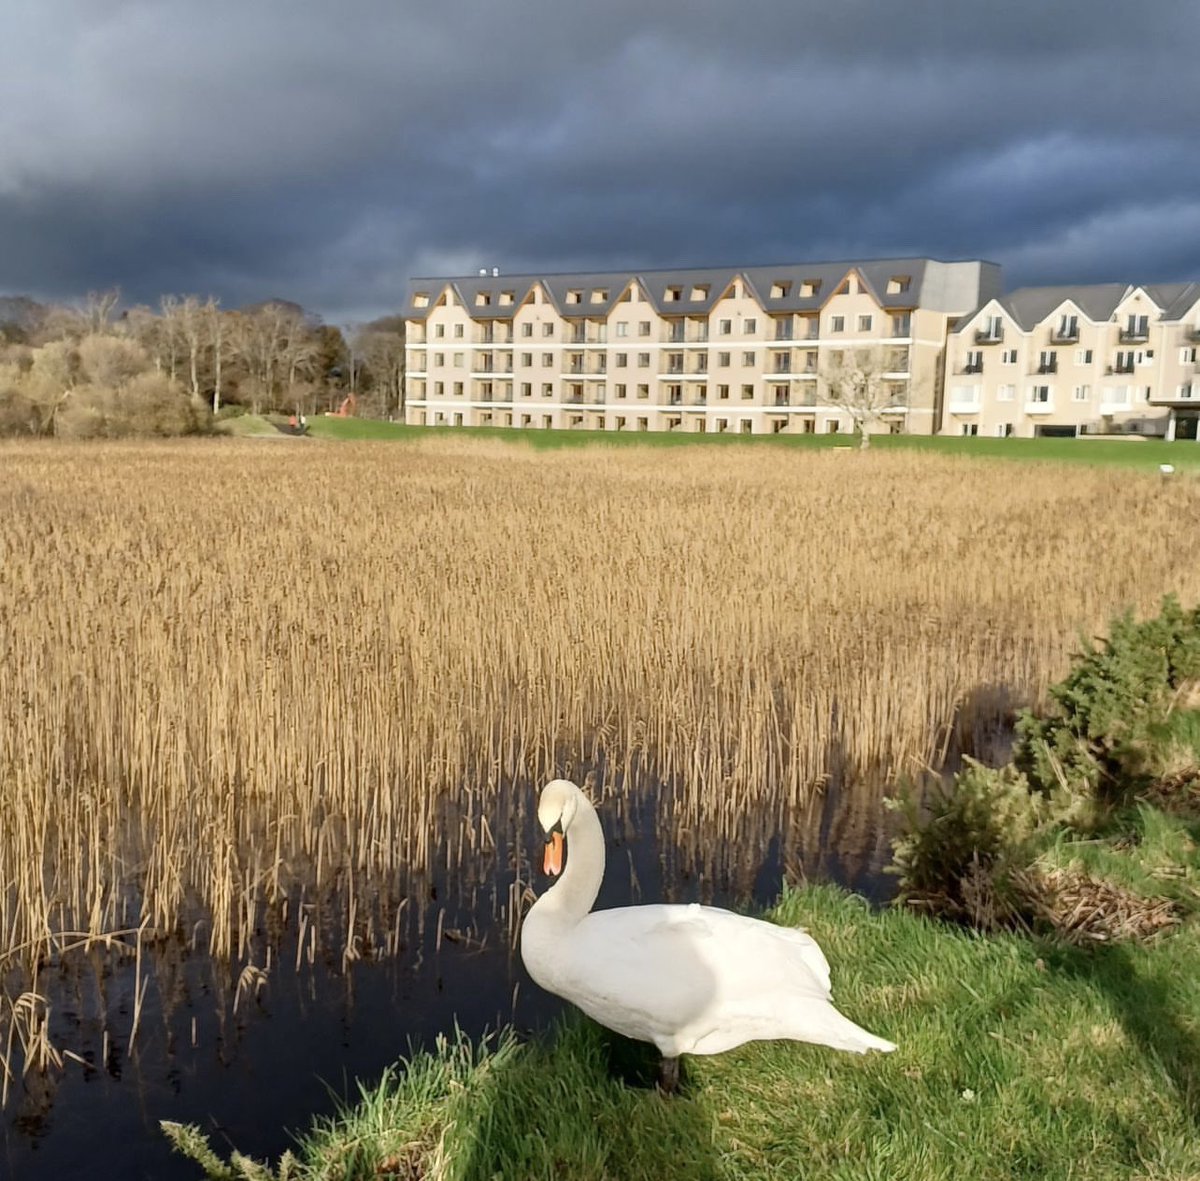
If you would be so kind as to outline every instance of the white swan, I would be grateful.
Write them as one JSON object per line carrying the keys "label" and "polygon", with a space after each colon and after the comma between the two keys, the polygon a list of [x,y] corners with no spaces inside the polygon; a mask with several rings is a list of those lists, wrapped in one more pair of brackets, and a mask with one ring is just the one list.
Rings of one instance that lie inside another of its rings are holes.
{"label": "white swan", "polygon": [[[582,791],[568,780],[554,780],[543,788],[537,814],[546,835],[545,872],[562,878],[538,900],[524,919],[521,937],[522,958],[531,977],[541,987],[574,1003],[596,1021],[630,1038],[655,1044],[663,1057],[662,1086],[671,1091],[677,1083],[679,1054],[717,1054],[751,1040],[793,1039],[858,1053],[895,1050],[894,1044],[869,1033],[838,1012],[831,1003],[829,964],[815,941],[807,933],[701,905],[643,905],[590,913],[605,870],[605,844],[597,813]],[[569,842],[569,860],[562,872],[563,841]]]}

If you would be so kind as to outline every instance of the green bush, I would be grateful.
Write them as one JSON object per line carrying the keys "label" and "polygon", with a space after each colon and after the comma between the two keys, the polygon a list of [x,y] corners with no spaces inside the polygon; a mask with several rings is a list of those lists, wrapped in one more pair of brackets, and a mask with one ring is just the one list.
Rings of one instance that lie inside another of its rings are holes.
{"label": "green bush", "polygon": [[1117,802],[1138,785],[1138,769],[1149,734],[1167,718],[1188,686],[1200,679],[1200,610],[1185,611],[1174,596],[1166,598],[1158,617],[1137,623],[1128,612],[1113,623],[1109,637],[1083,653],[1065,680],[1050,688],[1051,707],[1043,717],[1026,710],[1018,721],[1014,761],[1034,790],[1047,794],[1059,789],[1103,803]]}
{"label": "green bush", "polygon": [[1050,800],[1032,791],[1025,776],[1011,766],[994,769],[967,758],[965,767],[950,784],[929,794],[922,805],[911,792],[899,803],[906,816],[906,829],[894,842],[894,872],[900,876],[900,900],[911,906],[986,928],[1010,922],[1019,913],[1019,902],[1007,885],[1012,871],[1026,869],[1033,859],[1032,839],[1053,812]]}

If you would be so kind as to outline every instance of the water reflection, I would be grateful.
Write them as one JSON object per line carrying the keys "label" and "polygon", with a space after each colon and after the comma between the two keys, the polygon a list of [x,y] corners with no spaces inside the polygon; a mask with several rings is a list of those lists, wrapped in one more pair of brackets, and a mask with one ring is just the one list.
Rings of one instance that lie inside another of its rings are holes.
{"label": "water reflection", "polygon": [[[529,983],[513,950],[520,918],[538,885],[529,854],[539,850],[532,811],[538,784],[515,784],[496,798],[507,801],[484,827],[491,841],[466,840],[452,804],[444,802],[440,831],[459,835],[439,850],[437,871],[380,886],[347,870],[317,897],[300,885],[272,906],[258,900],[256,925],[247,930],[236,962],[208,957],[204,915],[197,915],[171,938],[143,938],[139,956],[99,947],[68,953],[40,967],[36,981],[6,980],[9,997],[34,984],[49,1003],[48,1041],[67,1053],[60,1067],[15,1074],[6,1111],[0,1173],[13,1177],[195,1177],[195,1165],[173,1157],[157,1127],[160,1119],[199,1123],[215,1140],[259,1157],[277,1157],[316,1114],[333,1112],[336,1096],[353,1094],[353,1079],[375,1077],[410,1045],[426,1045],[456,1024],[473,1035],[512,1022],[524,1030],[542,1027],[561,1004]],[[570,768],[596,799],[608,843],[608,869],[597,908],[654,900],[745,906],[773,902],[786,880],[835,880],[878,900],[892,887],[882,872],[889,848],[880,801],[884,779],[860,781],[853,791],[832,777],[804,809],[754,812],[715,807],[712,817],[687,817],[670,783],[639,791],[600,764]]]}

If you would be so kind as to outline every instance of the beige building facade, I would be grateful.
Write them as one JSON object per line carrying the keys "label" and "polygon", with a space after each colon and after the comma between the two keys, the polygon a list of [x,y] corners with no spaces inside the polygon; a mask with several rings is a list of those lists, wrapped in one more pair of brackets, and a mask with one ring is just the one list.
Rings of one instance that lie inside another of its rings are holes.
{"label": "beige building facade", "polygon": [[406,305],[406,421],[412,424],[621,431],[670,431],[748,434],[845,432],[853,429],[849,414],[829,402],[823,375],[849,352],[871,359],[880,371],[887,403],[872,429],[932,435],[943,421],[943,378],[948,334],[956,321],[1001,293],[999,268],[990,262],[891,259],[765,267],[664,271],[424,278],[411,280]]}
{"label": "beige building facade", "polygon": [[1200,283],[1137,286],[1124,284],[1028,288],[988,299],[956,325],[948,338],[942,434],[1029,437],[1041,435],[1132,435],[1196,440],[1200,406]]}

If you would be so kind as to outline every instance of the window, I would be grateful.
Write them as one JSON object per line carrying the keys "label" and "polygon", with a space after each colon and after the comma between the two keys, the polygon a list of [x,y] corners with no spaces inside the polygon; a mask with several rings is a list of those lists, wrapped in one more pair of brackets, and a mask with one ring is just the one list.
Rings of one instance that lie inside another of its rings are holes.
{"label": "window", "polygon": [[639,368],[648,368],[650,365],[650,353],[643,352],[638,354],[637,359],[637,364]]}
{"label": "window", "polygon": [[628,337],[628,323],[623,321],[616,324],[616,336],[620,338]]}
{"label": "window", "polygon": [[1074,359],[1076,365],[1088,365],[1093,363],[1093,349],[1075,349]]}
{"label": "window", "polygon": [[753,367],[756,363],[756,353],[753,351],[747,351],[743,353],[743,365]]}
{"label": "window", "polygon": [[528,321],[521,323],[521,336],[525,338],[529,338],[533,336],[533,323]]}
{"label": "window", "polygon": [[461,352],[454,352],[452,359],[452,364],[456,367],[462,367],[464,363],[464,354]]}
{"label": "window", "polygon": [[435,338],[444,338],[445,334],[445,325],[443,324],[439,323],[434,325],[434,334]]}
{"label": "window", "polygon": [[1078,338],[1078,315],[1063,313],[1060,317],[1056,331],[1056,335],[1062,340],[1073,340]]}
{"label": "window", "polygon": [[642,383],[637,385],[637,398],[642,399],[647,399],[649,396],[649,384]]}
{"label": "window", "polygon": [[890,277],[887,283],[886,290],[887,294],[900,294],[908,291],[911,284],[911,276],[907,275],[898,275]]}
{"label": "window", "polygon": [[1013,423],[998,423],[995,428],[995,433],[997,437],[1011,437],[1013,433]]}
{"label": "window", "polygon": [[831,332],[840,333],[844,331],[845,327],[845,316],[837,315],[831,318]]}
{"label": "window", "polygon": [[963,436],[972,437],[978,435],[978,423],[970,422],[972,423],[962,423],[960,427],[960,434]]}
{"label": "window", "polygon": [[434,393],[435,397],[442,397],[444,392],[444,383],[441,381],[434,381]]}
{"label": "window", "polygon": [[617,430],[620,431],[625,429],[626,425],[626,418],[622,416],[617,416],[615,420]]}
{"label": "window", "polygon": [[651,334],[651,321],[640,321],[638,327],[638,333],[639,337],[649,337]]}
{"label": "window", "polygon": [[1197,348],[1194,346],[1180,348],[1179,359],[1180,363],[1186,365],[1195,363],[1197,359]]}
{"label": "window", "polygon": [[708,296],[710,288],[708,284],[698,284],[691,287],[690,298],[693,301],[704,301]]}
{"label": "window", "polygon": [[754,388],[753,384],[743,384],[741,387],[741,398],[744,400],[752,400],[754,396]]}
{"label": "window", "polygon": [[582,291],[578,290],[569,290],[566,295],[566,303],[570,305],[580,304],[582,301]]}
{"label": "window", "polygon": [[627,396],[627,386],[622,383],[617,383],[614,388],[614,394],[617,399],[625,399]]}
{"label": "window", "polygon": [[607,302],[609,297],[609,290],[597,288],[591,291],[590,299],[593,304],[602,304]]}
{"label": "window", "polygon": [[1055,373],[1057,370],[1057,353],[1052,350],[1044,350],[1039,353],[1038,373]]}
{"label": "window", "polygon": [[739,424],[739,432],[745,434],[751,434],[753,429],[752,421],[748,419],[742,419]]}
{"label": "window", "polygon": [[542,384],[542,397],[553,397],[553,383],[546,382]]}
{"label": "window", "polygon": [[997,400],[1008,402],[1015,400],[1015,385],[1009,384],[999,385],[997,392]]}
{"label": "window", "polygon": [[679,302],[682,297],[682,288],[677,286],[672,286],[665,289],[664,302]]}
{"label": "window", "polygon": [[717,396],[719,400],[728,400],[729,396],[729,385],[725,384],[719,384],[717,387]]}
{"label": "window", "polygon": [[620,368],[627,367],[627,360],[628,354],[622,352],[615,354],[615,366]]}
{"label": "window", "polygon": [[648,431],[648,418],[644,417],[639,417],[637,420],[637,431],[644,432]]}
{"label": "window", "polygon": [[727,336],[732,334],[732,320],[728,319],[719,319],[718,329],[719,335]]}
{"label": "window", "polygon": [[1047,385],[1035,385],[1030,388],[1029,403],[1045,405],[1050,404],[1051,398],[1050,387]]}
{"label": "window", "polygon": [[428,292],[419,292],[414,294],[412,301],[412,306],[420,308],[429,307],[430,297]]}
{"label": "window", "polygon": [[1011,348],[1002,351],[1001,356],[1001,363],[1007,365],[1015,365],[1017,362],[1017,349]]}
{"label": "window", "polygon": [[1076,402],[1089,402],[1091,394],[1090,385],[1085,384],[1075,386],[1073,392],[1073,400]]}
{"label": "window", "polygon": [[1132,373],[1135,361],[1135,353],[1131,350],[1127,351],[1118,351],[1116,354],[1116,362],[1114,368],[1116,373]]}
{"label": "window", "polygon": [[840,423],[835,419],[831,419],[826,422],[825,433],[832,434],[836,434],[840,432]]}
{"label": "window", "polygon": [[460,323],[453,326],[453,337],[462,339],[464,335],[464,325]]}
{"label": "window", "polygon": [[891,332],[893,337],[905,338],[911,336],[911,314],[907,312],[891,314]]}
{"label": "window", "polygon": [[455,381],[453,384],[453,396],[462,396],[464,389],[462,381]]}
{"label": "window", "polygon": [[718,367],[728,367],[731,362],[731,352],[718,352],[717,357],[717,363]]}
{"label": "window", "polygon": [[475,306],[488,306],[491,302],[491,293],[487,291],[480,291],[476,293],[475,300]]}
{"label": "window", "polygon": [[542,337],[547,338],[554,336],[554,326],[553,322],[545,322],[542,327]]}
{"label": "window", "polygon": [[440,367],[444,365],[444,353],[438,352],[433,353],[433,365]]}
{"label": "window", "polygon": [[800,295],[805,298],[811,298],[816,296],[820,292],[822,281],[816,278],[811,278],[803,280],[800,290]]}
{"label": "window", "polygon": [[858,332],[869,332],[872,328],[873,319],[872,315],[867,314],[858,316]]}
{"label": "window", "polygon": [[520,386],[520,396],[524,398],[528,398],[532,396],[532,384],[528,382],[523,382]]}
{"label": "window", "polygon": [[756,318],[749,317],[744,320],[744,333],[747,335],[752,335],[756,333],[757,327],[757,323]]}
{"label": "window", "polygon": [[514,292],[510,290],[500,292],[499,303],[504,306],[511,306],[514,302]]}
{"label": "window", "polygon": [[554,354],[552,353],[546,352],[542,354],[542,367],[552,367],[554,363]]}
{"label": "window", "polygon": [[791,283],[788,281],[777,280],[772,285],[770,293],[771,298],[776,299],[786,298],[791,290]]}

